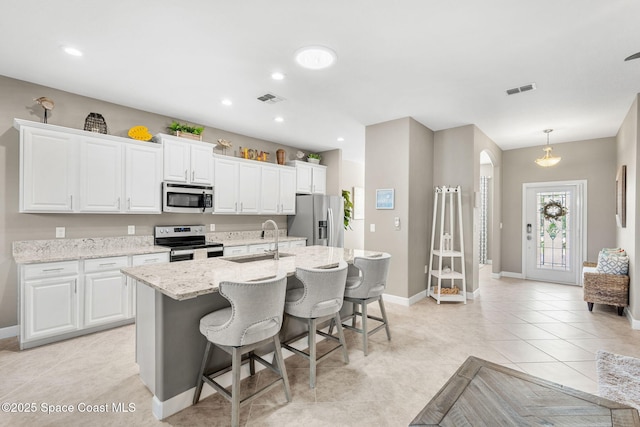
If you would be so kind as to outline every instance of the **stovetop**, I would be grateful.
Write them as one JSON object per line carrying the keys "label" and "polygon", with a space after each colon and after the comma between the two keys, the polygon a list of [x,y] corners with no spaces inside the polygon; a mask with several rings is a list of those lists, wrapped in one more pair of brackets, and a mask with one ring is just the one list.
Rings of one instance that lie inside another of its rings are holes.
{"label": "stovetop", "polygon": [[222,247],[223,243],[206,243],[205,225],[194,225],[192,226],[157,226],[154,231],[155,239],[155,244],[161,246],[169,247],[173,249],[195,249],[215,247]]}

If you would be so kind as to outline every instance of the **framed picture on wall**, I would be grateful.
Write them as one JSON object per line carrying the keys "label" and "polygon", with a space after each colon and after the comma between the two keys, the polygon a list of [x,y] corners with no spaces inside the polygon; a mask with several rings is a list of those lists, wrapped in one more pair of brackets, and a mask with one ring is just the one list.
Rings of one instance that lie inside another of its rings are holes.
{"label": "framed picture on wall", "polygon": [[618,171],[616,178],[616,220],[617,226],[622,228],[626,228],[626,165],[622,165]]}
{"label": "framed picture on wall", "polygon": [[394,189],[376,189],[376,209],[394,209]]}

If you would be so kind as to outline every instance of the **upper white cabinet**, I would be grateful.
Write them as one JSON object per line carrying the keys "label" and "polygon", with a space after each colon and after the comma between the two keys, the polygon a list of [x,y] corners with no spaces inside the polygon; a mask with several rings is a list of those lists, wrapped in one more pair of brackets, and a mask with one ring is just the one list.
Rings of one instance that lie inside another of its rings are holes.
{"label": "upper white cabinet", "polygon": [[160,133],[159,137],[162,143],[164,152],[164,180],[173,182],[212,185],[213,181],[213,149],[215,145],[208,143],[192,141]]}
{"label": "upper white cabinet", "polygon": [[260,212],[259,201],[261,170],[261,165],[254,161],[245,161],[223,156],[215,156],[214,176],[215,178],[214,213],[231,213],[256,214]]}
{"label": "upper white cabinet", "polygon": [[74,135],[50,130],[23,126],[19,126],[20,136],[20,212],[72,212],[75,208],[73,199],[76,193],[78,155],[77,150],[78,142]]}
{"label": "upper white cabinet", "polygon": [[155,146],[148,146],[137,144],[125,144],[125,198],[126,204],[123,209],[130,213],[157,213],[161,212],[161,201],[162,163],[163,155],[162,150]]}
{"label": "upper white cabinet", "polygon": [[160,196],[162,177],[162,145],[45,124],[15,119],[14,126],[20,130],[20,212],[138,213],[161,213]]}
{"label": "upper white cabinet", "polygon": [[223,213],[236,214],[295,214],[295,169],[281,166],[254,161],[215,155],[214,171],[215,193],[214,212],[219,214]]}
{"label": "upper white cabinet", "polygon": [[296,192],[300,194],[326,194],[326,166],[312,164],[300,161],[294,161],[289,163],[289,164],[296,167]]}
{"label": "upper white cabinet", "polygon": [[120,212],[122,205],[122,179],[123,175],[122,164],[122,144],[116,142],[87,137],[82,139],[80,145],[80,178],[79,182],[80,186],[79,212]]}
{"label": "upper white cabinet", "polygon": [[260,194],[261,200],[261,214],[295,214],[296,176],[296,169],[288,167],[270,167],[266,165],[262,167],[261,190]]}

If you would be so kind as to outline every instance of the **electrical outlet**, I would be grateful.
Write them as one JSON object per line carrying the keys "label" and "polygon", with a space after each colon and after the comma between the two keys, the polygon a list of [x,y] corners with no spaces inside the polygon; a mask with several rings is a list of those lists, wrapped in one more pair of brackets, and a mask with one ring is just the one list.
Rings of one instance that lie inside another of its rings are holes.
{"label": "electrical outlet", "polygon": [[370,232],[375,232],[375,224],[370,224]]}
{"label": "electrical outlet", "polygon": [[133,225],[129,225],[128,228],[128,234],[130,235],[134,235],[135,233],[135,226]]}
{"label": "electrical outlet", "polygon": [[215,224],[210,224],[210,231],[213,232],[215,231]]}
{"label": "electrical outlet", "polygon": [[427,274],[428,272],[428,267],[426,264],[424,267],[424,273]]}
{"label": "electrical outlet", "polygon": [[66,233],[65,227],[56,227],[55,231],[56,235],[56,238],[64,238]]}

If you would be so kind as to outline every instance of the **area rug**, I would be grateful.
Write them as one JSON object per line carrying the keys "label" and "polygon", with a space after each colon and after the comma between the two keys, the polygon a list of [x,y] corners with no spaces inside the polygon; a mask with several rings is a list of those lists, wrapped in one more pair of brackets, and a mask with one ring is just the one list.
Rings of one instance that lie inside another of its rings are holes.
{"label": "area rug", "polygon": [[620,355],[608,352],[603,350],[599,350],[596,355],[596,364],[598,379],[598,394],[602,397],[632,406],[640,411],[640,359],[628,356]]}

